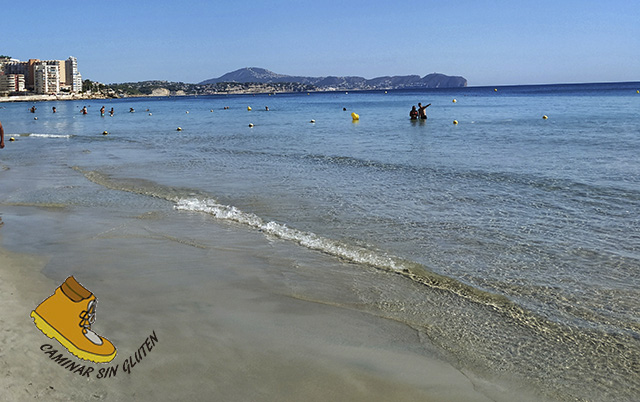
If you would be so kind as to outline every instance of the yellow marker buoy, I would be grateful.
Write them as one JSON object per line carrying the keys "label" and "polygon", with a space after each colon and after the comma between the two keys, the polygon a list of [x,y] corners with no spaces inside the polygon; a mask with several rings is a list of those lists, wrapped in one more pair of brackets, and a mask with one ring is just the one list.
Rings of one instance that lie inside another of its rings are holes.
{"label": "yellow marker buoy", "polygon": [[210,112],[214,112],[213,108],[212,110],[211,108]]}
{"label": "yellow marker buoy", "polygon": [[15,142],[15,138],[14,137],[10,137],[9,141],[13,142],[14,140]]}
{"label": "yellow marker buoy", "polygon": [[637,90],[636,93],[639,94],[640,94],[640,90]]}
{"label": "yellow marker buoy", "polygon": [[352,112],[351,115],[352,118],[355,122],[355,120],[359,120],[359,115],[354,112]]}
{"label": "yellow marker buoy", "polygon": [[108,135],[108,131],[103,131],[102,135],[103,134],[104,135]]}
{"label": "yellow marker buoy", "polygon": [[499,90],[496,88],[494,88],[494,92],[497,92]]}
{"label": "yellow marker buoy", "polygon": [[457,125],[458,123],[457,119],[456,121],[455,119],[453,122],[454,125]]}
{"label": "yellow marker buoy", "polygon": [[255,124],[251,123],[249,125],[250,128],[254,127],[254,125]]}
{"label": "yellow marker buoy", "polygon": [[252,109],[249,105],[247,108],[248,111],[251,111]]}
{"label": "yellow marker buoy", "polygon": [[543,115],[542,117],[544,120],[548,119],[548,116],[547,115]]}
{"label": "yellow marker buoy", "polygon": [[38,117],[34,117],[34,120],[38,120]]}
{"label": "yellow marker buoy", "polygon": [[387,94],[387,91],[383,92],[386,94]]}
{"label": "yellow marker buoy", "polygon": [[311,122],[309,123],[315,123],[315,120],[313,119],[309,121]]}
{"label": "yellow marker buoy", "polygon": [[150,116],[152,116],[152,113],[147,114]]}
{"label": "yellow marker buoy", "polygon": [[177,131],[182,131],[182,128],[181,127],[177,127]]}
{"label": "yellow marker buoy", "polygon": [[456,103],[457,101],[458,100],[454,99],[453,98],[452,103]]}
{"label": "yellow marker buoy", "polygon": [[189,111],[186,111],[186,114],[189,114]]}

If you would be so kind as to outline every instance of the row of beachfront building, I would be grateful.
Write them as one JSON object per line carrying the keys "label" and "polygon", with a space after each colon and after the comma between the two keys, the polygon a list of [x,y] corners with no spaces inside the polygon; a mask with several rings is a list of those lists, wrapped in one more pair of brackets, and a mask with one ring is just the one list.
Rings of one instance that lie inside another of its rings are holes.
{"label": "row of beachfront building", "polygon": [[30,93],[41,94],[57,94],[62,92],[77,93],[82,91],[82,78],[77,66],[77,60],[74,56],[64,60],[47,60],[31,59],[25,62],[5,57],[0,59],[0,96],[15,95],[22,95]]}

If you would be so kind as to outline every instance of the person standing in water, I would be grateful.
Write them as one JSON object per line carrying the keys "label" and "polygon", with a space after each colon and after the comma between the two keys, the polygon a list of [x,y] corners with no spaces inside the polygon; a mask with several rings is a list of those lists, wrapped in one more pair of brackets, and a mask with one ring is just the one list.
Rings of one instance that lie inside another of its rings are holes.
{"label": "person standing in water", "polygon": [[411,110],[409,114],[411,120],[417,120],[419,115],[418,110],[417,110],[415,105],[413,105]]}
{"label": "person standing in water", "polygon": [[418,103],[418,108],[419,118],[423,120],[426,120],[427,118],[426,112],[426,108],[430,106],[432,104],[430,103],[423,107],[421,103]]}
{"label": "person standing in water", "polygon": [[0,124],[0,149],[4,148],[5,147],[4,140],[4,131],[1,121]]}

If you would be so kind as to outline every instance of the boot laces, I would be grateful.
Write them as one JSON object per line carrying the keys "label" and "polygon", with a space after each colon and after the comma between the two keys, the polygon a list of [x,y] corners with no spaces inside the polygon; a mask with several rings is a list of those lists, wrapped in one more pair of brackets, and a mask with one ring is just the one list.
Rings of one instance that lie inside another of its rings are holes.
{"label": "boot laces", "polygon": [[82,311],[79,316],[81,319],[79,326],[83,328],[82,331],[85,335],[86,333],[91,330],[91,325],[95,322],[96,316],[96,310],[97,300],[95,299],[90,301],[87,307],[87,309]]}

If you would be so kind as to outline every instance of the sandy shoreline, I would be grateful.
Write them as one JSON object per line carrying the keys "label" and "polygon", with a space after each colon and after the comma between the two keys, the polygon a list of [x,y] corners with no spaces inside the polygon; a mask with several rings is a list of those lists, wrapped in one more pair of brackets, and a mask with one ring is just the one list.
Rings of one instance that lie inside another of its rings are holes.
{"label": "sandy shoreline", "polygon": [[[45,353],[49,345],[66,353],[59,344],[38,331],[29,316],[31,310],[58,287],[68,274],[53,273],[55,280],[46,277],[39,272],[55,265],[56,255],[27,255],[0,249],[1,344],[0,364],[5,374],[0,379],[6,400],[19,401],[28,399],[61,400],[234,400],[293,401],[304,400],[385,401],[490,401],[464,374],[428,353],[413,330],[402,324],[337,306],[303,300],[283,287],[272,289],[270,276],[280,270],[284,256],[268,252],[272,247],[257,234],[238,238],[238,228],[222,228],[214,234],[215,248],[197,244],[186,245],[173,241],[170,233],[150,235],[144,219],[122,221],[112,216],[117,223],[85,244],[89,253],[106,248],[122,256],[133,256],[139,246],[161,254],[164,248],[167,254],[148,259],[153,266],[144,267],[144,258],[131,258],[131,266],[108,271],[104,256],[84,256],[68,262],[76,268],[68,270],[100,299],[94,330],[112,341],[118,349],[118,354],[112,363],[98,364],[76,360],[95,370],[88,376],[70,372],[57,364]],[[21,235],[16,227],[40,220],[45,227],[52,214],[63,227],[70,211],[45,211],[33,206],[3,206],[2,245],[14,234]],[[175,267],[176,260],[160,266],[160,260],[185,247],[194,249],[201,255],[192,261],[194,269],[188,274]],[[124,368],[153,332],[159,341],[134,367]],[[215,273],[197,268],[204,258],[217,260]],[[76,265],[79,260],[92,261],[98,266],[84,272]],[[97,378],[100,368],[117,370],[111,378]],[[138,245],[131,245],[131,238],[139,238]]]}
{"label": "sandy shoreline", "polygon": [[[376,286],[402,289],[405,278],[364,266],[356,266],[234,224],[222,224],[205,214],[176,211],[169,201],[102,188],[70,168],[8,161],[0,172],[0,217],[4,223],[0,228],[0,357],[2,400],[15,401],[31,400],[186,401],[494,401],[526,400],[516,387],[492,384],[453,367],[444,353],[409,325],[363,310],[360,291],[377,294]],[[46,337],[34,324],[29,313],[47,297],[71,274],[98,298],[97,317],[92,330],[110,340],[118,348],[114,361],[104,364],[92,363],[72,357],[59,343]],[[53,360],[52,349],[86,368],[79,372],[70,371]],[[151,334],[158,340],[149,348]]]}

